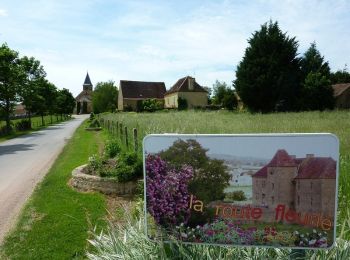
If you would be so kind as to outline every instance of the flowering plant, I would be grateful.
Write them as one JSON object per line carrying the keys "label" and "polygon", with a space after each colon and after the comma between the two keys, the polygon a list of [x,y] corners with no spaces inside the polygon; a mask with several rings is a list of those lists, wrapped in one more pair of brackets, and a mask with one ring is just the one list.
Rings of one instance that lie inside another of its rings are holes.
{"label": "flowering plant", "polygon": [[187,223],[190,213],[189,205],[190,195],[188,191],[188,184],[193,176],[193,172],[192,168],[188,166],[183,166],[179,171],[171,167],[163,160],[158,156],[148,155],[146,159],[146,175],[147,207],[148,212],[152,215],[157,223],[166,228],[181,223]]}

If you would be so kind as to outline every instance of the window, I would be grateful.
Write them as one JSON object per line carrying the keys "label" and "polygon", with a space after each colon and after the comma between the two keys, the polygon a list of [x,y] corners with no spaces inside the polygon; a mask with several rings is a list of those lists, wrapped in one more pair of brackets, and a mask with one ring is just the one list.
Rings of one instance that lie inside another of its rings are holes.
{"label": "window", "polygon": [[297,204],[300,205],[300,196],[298,194],[297,200]]}
{"label": "window", "polygon": [[265,187],[265,183],[266,185],[265,181],[262,181],[262,187]]}
{"label": "window", "polygon": [[272,191],[274,188],[274,183],[272,183]]}
{"label": "window", "polygon": [[274,196],[272,196],[271,199],[272,204],[274,204]]}
{"label": "window", "polygon": [[300,181],[299,180],[297,181],[298,185],[297,183],[298,189],[299,191],[300,189]]}
{"label": "window", "polygon": [[310,183],[310,188],[312,191],[313,185],[312,180]]}
{"label": "window", "polygon": [[313,198],[311,196],[311,207],[313,204]]}

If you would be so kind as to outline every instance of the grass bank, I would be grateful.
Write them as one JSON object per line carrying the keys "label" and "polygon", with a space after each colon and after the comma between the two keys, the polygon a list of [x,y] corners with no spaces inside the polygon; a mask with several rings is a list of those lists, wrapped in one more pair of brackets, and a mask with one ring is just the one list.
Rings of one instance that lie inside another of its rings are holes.
{"label": "grass bank", "polygon": [[11,259],[84,259],[87,246],[88,231],[95,225],[104,226],[104,220],[106,203],[103,195],[92,193],[79,193],[71,189],[67,184],[70,178],[72,170],[76,167],[87,162],[89,156],[94,153],[97,153],[102,138],[101,133],[97,132],[85,131],[86,123],[79,127],[74,135],[62,152],[42,182],[38,185],[31,198],[20,215],[18,224],[12,233],[6,238],[4,243],[0,250],[3,254],[0,258]]}

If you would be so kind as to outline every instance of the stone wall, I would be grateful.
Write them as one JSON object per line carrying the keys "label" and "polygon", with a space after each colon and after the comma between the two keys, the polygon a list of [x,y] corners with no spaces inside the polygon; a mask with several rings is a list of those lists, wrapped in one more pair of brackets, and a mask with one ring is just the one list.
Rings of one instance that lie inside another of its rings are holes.
{"label": "stone wall", "polygon": [[137,185],[137,181],[133,182],[120,183],[113,179],[106,178],[102,178],[98,176],[91,175],[83,173],[83,169],[87,166],[85,164],[74,169],[72,173],[72,178],[70,181],[71,186],[75,188],[80,191],[98,191],[105,194],[124,195],[130,195],[135,193]]}

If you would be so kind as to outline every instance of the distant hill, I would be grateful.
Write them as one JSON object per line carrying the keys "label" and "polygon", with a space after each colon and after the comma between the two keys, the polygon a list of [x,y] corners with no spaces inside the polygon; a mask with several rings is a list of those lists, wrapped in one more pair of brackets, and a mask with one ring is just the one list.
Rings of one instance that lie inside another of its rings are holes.
{"label": "distant hill", "polygon": [[257,167],[266,165],[268,163],[268,159],[254,157],[246,156],[236,156],[224,154],[216,154],[212,153],[214,154],[207,154],[209,158],[222,160],[231,165],[248,165],[255,166]]}

